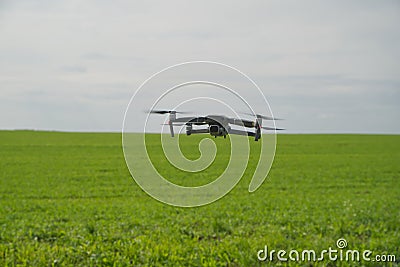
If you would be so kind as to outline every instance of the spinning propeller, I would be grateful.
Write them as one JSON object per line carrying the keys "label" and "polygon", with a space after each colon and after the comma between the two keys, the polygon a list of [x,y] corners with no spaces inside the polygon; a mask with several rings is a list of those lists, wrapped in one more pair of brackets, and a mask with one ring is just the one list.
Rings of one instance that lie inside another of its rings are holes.
{"label": "spinning propeller", "polygon": [[256,116],[254,117],[266,120],[282,120],[284,119],[269,117],[270,116],[266,116],[259,114],[247,113],[243,113],[241,114],[252,116]]}
{"label": "spinning propeller", "polygon": [[178,111],[172,110],[150,110],[146,113],[157,114],[187,114],[191,112]]}

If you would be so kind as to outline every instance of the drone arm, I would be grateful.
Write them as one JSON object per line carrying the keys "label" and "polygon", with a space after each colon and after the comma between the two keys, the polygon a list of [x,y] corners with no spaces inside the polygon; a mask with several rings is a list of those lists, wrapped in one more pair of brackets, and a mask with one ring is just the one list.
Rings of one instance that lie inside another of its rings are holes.
{"label": "drone arm", "polygon": [[195,117],[179,117],[181,118],[176,118],[172,121],[175,122],[177,122],[186,123],[191,121],[197,118]]}
{"label": "drone arm", "polygon": [[176,113],[170,113],[169,118],[169,122],[168,122],[170,130],[171,137],[174,137],[174,134],[173,123],[176,119]]}
{"label": "drone arm", "polygon": [[240,126],[248,127],[253,128],[255,125],[253,121],[239,119],[233,118],[228,118],[228,122],[231,124],[232,124]]}
{"label": "drone arm", "polygon": [[171,137],[174,137],[174,130],[172,122],[171,121],[168,123],[169,125]]}
{"label": "drone arm", "polygon": [[247,136],[255,136],[255,133],[254,132],[240,131],[242,130],[231,129],[229,132],[229,134],[233,134]]}
{"label": "drone arm", "polygon": [[281,128],[266,127],[261,127],[262,129],[269,130],[279,131],[280,130],[286,130]]}

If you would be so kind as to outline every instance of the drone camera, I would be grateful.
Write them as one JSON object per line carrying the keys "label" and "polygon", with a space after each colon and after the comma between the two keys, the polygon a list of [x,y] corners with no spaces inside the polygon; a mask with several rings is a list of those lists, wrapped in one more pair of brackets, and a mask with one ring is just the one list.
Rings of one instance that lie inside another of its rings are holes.
{"label": "drone camera", "polygon": [[217,125],[210,125],[209,127],[209,131],[212,136],[217,136],[221,135],[221,128]]}

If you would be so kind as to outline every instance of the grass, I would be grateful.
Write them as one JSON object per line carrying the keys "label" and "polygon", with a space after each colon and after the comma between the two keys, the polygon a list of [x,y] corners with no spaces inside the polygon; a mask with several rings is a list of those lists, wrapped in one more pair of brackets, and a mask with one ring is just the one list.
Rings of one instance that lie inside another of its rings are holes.
{"label": "grass", "polygon": [[[370,249],[374,254],[394,254],[397,261],[391,265],[400,265],[400,135],[279,135],[276,157],[268,178],[258,190],[251,194],[247,192],[255,160],[251,160],[243,178],[229,194],[217,202],[198,208],[179,208],[165,205],[153,199],[141,190],[131,177],[125,163],[121,146],[121,135],[114,133],[73,133],[18,131],[0,131],[0,265],[11,266],[21,265],[52,266],[205,266],[310,265],[346,266],[347,262],[330,262],[328,258],[322,262],[258,262],[257,251],[268,245],[269,250],[313,249],[318,251],[336,247],[336,239],[345,238],[349,249]],[[189,177],[170,166],[159,152],[159,135],[150,135],[149,148],[153,160],[159,163],[159,171],[172,177],[174,182],[192,186],[206,183],[219,175],[229,156],[228,141],[221,138],[215,139],[218,151],[215,167]],[[208,136],[181,137],[183,152],[191,159],[199,156],[197,146],[201,138]],[[257,143],[251,141],[252,159],[257,158]]]}

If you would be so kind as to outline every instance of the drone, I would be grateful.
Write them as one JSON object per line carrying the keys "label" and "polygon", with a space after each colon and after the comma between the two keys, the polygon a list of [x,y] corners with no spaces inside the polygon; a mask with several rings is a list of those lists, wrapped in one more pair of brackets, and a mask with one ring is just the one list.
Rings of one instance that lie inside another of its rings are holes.
{"label": "drone", "polygon": [[[187,135],[208,133],[216,138],[219,136],[226,138],[227,135],[231,134],[255,137],[254,138],[255,142],[261,139],[261,130],[284,130],[284,129],[269,127],[263,127],[262,124],[263,120],[281,120],[279,119],[257,114],[253,114],[245,113],[248,115],[255,116],[255,120],[253,121],[242,119],[232,118],[222,115],[212,115],[192,117],[181,117],[177,118],[177,114],[183,114],[188,112],[180,112],[173,110],[150,110],[149,113],[154,114],[169,114],[169,119],[168,123],[163,125],[169,125],[171,137],[174,137],[174,126],[182,126],[186,125],[186,133]],[[255,128],[254,132],[232,129],[230,125],[236,125],[249,128]],[[208,126],[207,128],[197,129],[193,129],[193,125],[200,126]]]}

